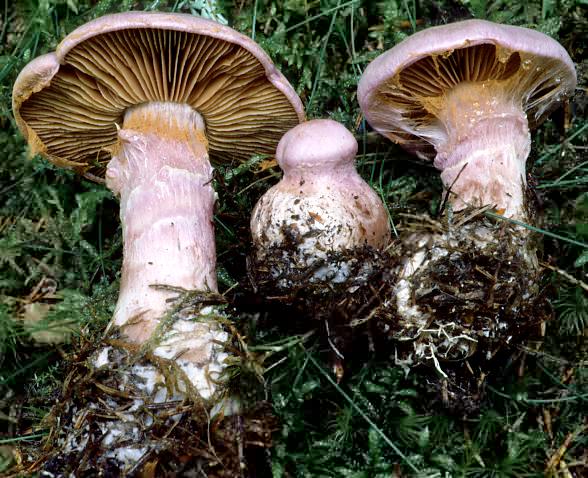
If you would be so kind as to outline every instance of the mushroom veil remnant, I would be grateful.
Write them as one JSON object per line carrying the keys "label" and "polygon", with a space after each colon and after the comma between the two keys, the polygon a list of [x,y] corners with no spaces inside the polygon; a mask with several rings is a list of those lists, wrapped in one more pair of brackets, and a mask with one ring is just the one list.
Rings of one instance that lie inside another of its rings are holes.
{"label": "mushroom veil remnant", "polygon": [[480,20],[470,20],[424,30],[413,35],[378,57],[366,68],[358,87],[358,99],[365,117],[375,130],[426,160],[431,160],[440,171],[447,203],[453,214],[446,214],[437,221],[428,219],[419,226],[412,224],[397,249],[405,261],[399,271],[393,299],[397,313],[396,337],[413,348],[406,353],[409,362],[432,361],[443,375],[438,359],[468,359],[478,348],[486,358],[492,358],[498,349],[497,343],[510,343],[525,334],[526,327],[548,318],[549,308],[540,293],[536,238],[525,229],[505,221],[492,221],[483,215],[484,210],[493,209],[501,216],[517,221],[530,222],[534,219],[533,203],[528,201],[526,163],[531,147],[530,130],[538,125],[575,90],[576,78],[573,62],[560,43],[543,34],[526,28],[502,25]]}
{"label": "mushroom veil remnant", "polygon": [[[92,374],[117,366],[122,369],[111,387],[127,390],[126,415],[118,421],[102,422],[95,417],[108,415],[97,402],[85,404],[85,413],[97,422],[101,439],[93,443],[92,458],[85,465],[98,467],[116,462],[120,472],[127,471],[163,445],[145,423],[166,422],[149,411],[149,419],[143,414],[149,405],[188,398],[209,402],[214,414],[222,409],[222,375],[228,356],[223,345],[230,337],[220,324],[224,316],[218,304],[213,213],[215,194],[212,185],[212,163],[224,164],[248,159],[252,154],[271,153],[283,133],[304,119],[300,99],[260,47],[247,37],[214,22],[182,14],[130,12],[102,17],[75,30],[60,43],[55,51],[35,59],[24,68],[13,87],[13,107],[17,124],[33,150],[55,164],[75,171],[93,180],[102,181],[120,198],[124,248],[120,294],[110,329],[122,347],[105,346],[92,361]],[[80,410],[69,409],[68,414],[80,419],[67,438],[58,468],[67,470],[93,441]],[[116,394],[101,401],[116,409],[122,396]],[[151,359],[131,364],[131,358],[147,353]],[[178,376],[170,383],[171,370]],[[185,298],[204,297],[200,302]],[[231,404],[223,412],[231,413]]]}

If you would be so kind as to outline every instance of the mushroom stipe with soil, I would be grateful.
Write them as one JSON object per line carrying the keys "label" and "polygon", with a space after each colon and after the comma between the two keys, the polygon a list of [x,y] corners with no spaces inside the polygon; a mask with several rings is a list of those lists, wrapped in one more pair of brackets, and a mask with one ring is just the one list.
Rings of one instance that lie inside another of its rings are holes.
{"label": "mushroom stipe with soil", "polygon": [[283,178],[262,196],[254,207],[250,223],[254,250],[249,260],[249,275],[256,289],[265,297],[276,297],[287,308],[295,308],[299,316],[298,322],[306,322],[306,328],[323,327],[333,353],[335,369],[339,380],[343,371],[343,360],[348,349],[354,345],[351,336],[359,332],[349,325],[360,309],[367,315],[373,287],[377,288],[385,269],[387,255],[383,252],[390,242],[390,227],[388,215],[381,199],[361,177],[356,170],[355,161],[358,145],[352,133],[339,123],[329,119],[316,119],[299,124],[285,134],[278,144],[275,158],[283,172]]}
{"label": "mushroom stipe with soil", "polygon": [[[217,164],[247,159],[253,154],[271,152],[282,134],[303,119],[303,108],[295,92],[255,42],[231,29],[191,15],[132,12],[102,17],[75,30],[61,42],[56,51],[33,60],[20,74],[13,89],[13,108],[17,123],[35,153],[39,153],[58,166],[67,167],[91,179],[101,181],[119,198],[123,237],[123,263],[120,290],[114,316],[101,343],[89,345],[75,364],[53,413],[54,425],[41,456],[31,463],[30,471],[43,466],[47,477],[98,469],[107,470],[109,476],[132,475],[148,468],[160,476],[202,469],[210,476],[237,476],[245,471],[243,448],[248,426],[241,419],[256,413],[245,409],[229,386],[230,368],[239,366],[234,333],[217,287],[213,211],[215,200],[211,160]],[[260,411],[259,420],[272,428],[267,411]],[[247,443],[268,443],[269,435]],[[230,432],[239,423],[239,433]]]}
{"label": "mushroom stipe with soil", "polygon": [[[252,233],[255,263],[267,270],[276,288],[284,290],[310,283],[344,283],[360,278],[350,274],[346,263],[334,263],[328,260],[328,254],[363,247],[383,250],[390,242],[390,228],[387,214],[381,199],[358,174],[355,167],[355,157],[358,147],[355,137],[341,124],[329,119],[317,119],[302,123],[286,133],[279,142],[276,153],[277,162],[284,173],[283,178],[260,198],[253,210],[250,224]],[[276,250],[281,247],[283,252],[276,257]]]}
{"label": "mushroom stipe with soil", "polygon": [[402,263],[397,269],[396,286],[391,297],[394,324],[390,335],[397,343],[398,361],[406,367],[427,363],[434,366],[445,385],[445,398],[459,407],[464,395],[457,385],[447,393],[447,382],[452,383],[452,364],[465,360],[468,366],[462,370],[480,384],[489,370],[486,361],[491,360],[504,344],[518,344],[551,315],[543,289],[537,257],[539,237],[520,224],[537,222],[534,205],[527,184],[526,164],[531,148],[530,130],[539,124],[575,90],[576,78],[573,62],[563,47],[548,36],[533,30],[478,20],[468,20],[418,32],[374,60],[366,69],[358,85],[358,99],[364,115],[374,129],[425,160],[431,160],[440,172],[445,191],[440,218],[410,218],[400,225],[401,239],[393,251]]}

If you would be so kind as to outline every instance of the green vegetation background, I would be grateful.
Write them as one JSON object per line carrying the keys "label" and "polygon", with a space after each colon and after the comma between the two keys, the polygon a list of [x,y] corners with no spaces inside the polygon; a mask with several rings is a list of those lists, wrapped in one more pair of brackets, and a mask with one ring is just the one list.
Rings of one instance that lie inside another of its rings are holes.
{"label": "green vegetation background", "polygon": [[[55,48],[58,42],[78,25],[103,14],[131,10],[183,11],[210,17],[228,24],[259,41],[300,94],[309,117],[332,117],[355,132],[360,143],[359,170],[385,200],[394,222],[402,212],[434,211],[440,190],[437,173],[370,131],[361,118],[355,95],[357,81],[367,63],[414,31],[430,26],[472,17],[535,28],[561,41],[577,64],[579,84],[575,97],[532,136],[531,171],[544,219],[544,262],[549,265],[544,291],[549,296],[557,318],[547,325],[545,343],[512,351],[512,359],[493,375],[486,404],[478,416],[465,419],[447,414],[423,400],[424,385],[416,374],[408,375],[387,363],[354,364],[345,380],[336,386],[314,338],[281,337],[277,330],[255,330],[250,338],[259,357],[265,357],[265,388],[281,421],[274,448],[267,454],[274,476],[375,478],[396,476],[453,477],[588,476],[588,334],[587,264],[588,220],[588,128],[585,121],[587,65],[586,55],[588,2],[584,0],[498,1],[333,0],[150,0],[0,0],[0,363],[0,476],[14,461],[18,442],[34,443],[44,434],[40,421],[64,379],[61,363],[74,344],[99,332],[109,319],[116,299],[121,261],[121,238],[116,201],[105,188],[55,168],[38,157],[30,158],[9,110],[12,85],[19,71],[30,59]],[[249,163],[219,172],[217,186],[220,196],[216,217],[220,284],[232,293],[243,283],[249,212],[260,195],[280,177],[278,169],[261,169],[263,158],[253,158]]]}

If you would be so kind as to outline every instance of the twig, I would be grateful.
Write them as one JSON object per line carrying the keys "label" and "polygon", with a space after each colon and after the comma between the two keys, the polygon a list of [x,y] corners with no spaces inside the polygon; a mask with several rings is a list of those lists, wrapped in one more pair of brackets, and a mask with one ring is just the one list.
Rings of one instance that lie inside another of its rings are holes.
{"label": "twig", "polygon": [[587,429],[588,429],[588,424],[585,423],[572,432],[567,435],[562,444],[551,457],[548,462],[545,471],[546,475],[552,473],[561,461],[563,457],[573,440]]}
{"label": "twig", "polygon": [[540,265],[557,273],[566,279],[573,284],[578,286],[588,292],[588,284],[580,280],[575,278],[565,271],[549,264],[544,262],[540,262]]}

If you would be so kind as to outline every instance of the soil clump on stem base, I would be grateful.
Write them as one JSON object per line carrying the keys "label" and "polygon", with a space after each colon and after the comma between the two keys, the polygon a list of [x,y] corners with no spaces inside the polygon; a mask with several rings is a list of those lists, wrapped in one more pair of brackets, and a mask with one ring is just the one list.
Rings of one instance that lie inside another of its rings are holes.
{"label": "soil clump on stem base", "polygon": [[[111,328],[101,340],[84,340],[78,352],[68,358],[66,378],[61,389],[54,394],[55,401],[50,414],[43,420],[49,431],[40,446],[21,449],[21,471],[28,473],[39,472],[45,477],[80,476],[138,477],[205,476],[223,478],[261,476],[269,470],[265,450],[271,446],[273,433],[277,428],[277,422],[267,402],[238,396],[237,391],[256,379],[247,374],[245,344],[222,310],[226,305],[224,298],[216,293],[192,291],[177,291],[178,295],[160,328],[145,345],[137,345],[124,340],[119,328]],[[227,342],[217,344],[220,355],[225,355],[231,361],[220,377],[208,377],[218,385],[213,395],[203,400],[184,370],[178,366],[176,358],[166,359],[152,353],[162,332],[187,313],[220,324],[227,332]]]}
{"label": "soil clump on stem base", "polygon": [[523,227],[485,215],[487,208],[465,210],[433,219],[427,215],[405,215],[397,226],[399,237],[383,254],[367,247],[329,254],[325,261],[333,271],[333,263],[346,268],[344,281],[316,281],[317,271],[326,266],[321,261],[310,266],[302,257],[297,261],[305,267],[284,269],[284,264],[297,264],[291,257],[299,254],[294,236],[291,243],[276,247],[266,255],[265,264],[257,264],[255,257],[249,257],[249,273],[254,292],[271,310],[267,320],[282,330],[298,333],[319,328],[325,348],[330,349],[332,370],[340,381],[344,375],[344,369],[371,356],[385,357],[408,373],[423,373],[434,403],[441,402],[447,409],[460,415],[476,413],[484,402],[486,382],[505,360],[523,344],[541,335],[542,324],[551,318],[552,313],[536,262],[537,237]]}

